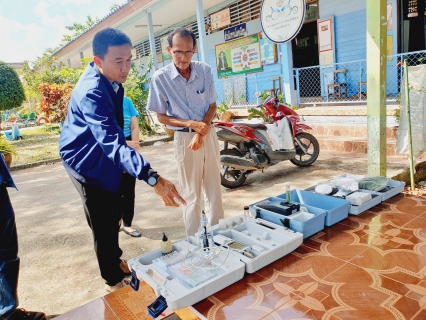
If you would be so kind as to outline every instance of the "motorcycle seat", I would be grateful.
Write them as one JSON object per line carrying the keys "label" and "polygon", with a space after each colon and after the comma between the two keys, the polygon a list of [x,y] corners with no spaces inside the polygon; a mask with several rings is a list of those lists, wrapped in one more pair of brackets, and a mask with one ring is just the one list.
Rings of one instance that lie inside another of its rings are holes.
{"label": "motorcycle seat", "polygon": [[237,124],[248,126],[254,129],[259,130],[267,130],[267,128],[264,124],[260,123],[239,123]]}

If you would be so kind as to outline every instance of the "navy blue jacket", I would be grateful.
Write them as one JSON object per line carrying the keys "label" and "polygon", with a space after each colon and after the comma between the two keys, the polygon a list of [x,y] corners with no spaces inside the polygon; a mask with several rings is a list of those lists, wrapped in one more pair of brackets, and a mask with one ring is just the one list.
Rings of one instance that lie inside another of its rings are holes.
{"label": "navy blue jacket", "polygon": [[[121,87],[117,97],[112,87],[111,83],[100,73],[98,68],[91,62],[86,69],[73,90],[68,109],[67,117],[63,125],[59,143],[59,152],[66,169],[73,177],[82,182],[115,193],[118,189],[123,171],[141,180],[147,181],[151,169],[149,163],[136,151],[132,148],[127,146],[122,128],[123,124],[122,111],[123,91]],[[117,101],[122,102],[117,105]]]}
{"label": "navy blue jacket", "polygon": [[4,185],[7,187],[12,187],[16,188],[16,186],[12,178],[5,162],[1,154],[0,155],[0,186],[3,185]]}

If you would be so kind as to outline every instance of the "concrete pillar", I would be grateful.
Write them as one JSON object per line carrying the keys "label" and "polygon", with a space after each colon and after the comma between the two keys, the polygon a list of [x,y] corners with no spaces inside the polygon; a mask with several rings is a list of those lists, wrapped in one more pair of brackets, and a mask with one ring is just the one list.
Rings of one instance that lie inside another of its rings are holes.
{"label": "concrete pillar", "polygon": [[147,13],[148,25],[148,29],[150,45],[150,50],[152,55],[153,63],[152,70],[154,71],[158,69],[158,65],[156,48],[155,43],[155,38],[153,24],[151,11]]}
{"label": "concrete pillar", "polygon": [[283,84],[283,94],[284,92],[286,102],[292,105],[296,105],[295,92],[294,80],[293,71],[293,64],[292,47],[291,41],[280,45],[281,57],[282,74],[283,80],[282,78]]}
{"label": "concrete pillar", "polygon": [[368,157],[368,175],[375,176],[386,176],[386,96],[387,92],[386,87],[386,81],[387,63],[386,54],[387,32],[387,0],[367,0],[367,78],[367,107]]}
{"label": "concrete pillar", "polygon": [[207,63],[208,63],[208,56],[206,42],[205,28],[204,13],[203,5],[202,0],[195,0],[196,4],[196,10],[197,24],[199,37],[198,42],[198,54],[200,61]]}

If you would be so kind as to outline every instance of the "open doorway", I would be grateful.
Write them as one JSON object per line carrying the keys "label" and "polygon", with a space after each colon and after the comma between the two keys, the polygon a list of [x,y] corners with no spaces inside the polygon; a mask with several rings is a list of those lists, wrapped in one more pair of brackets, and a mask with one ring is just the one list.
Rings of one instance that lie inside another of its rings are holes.
{"label": "open doorway", "polygon": [[403,19],[401,22],[402,26],[401,27],[401,37],[402,41],[401,46],[402,52],[410,52],[424,50],[426,49],[425,44],[426,11],[425,4],[425,0],[401,0],[402,15]]}
{"label": "open doorway", "polygon": [[[317,32],[317,20],[304,24],[299,33],[292,41],[293,65],[294,68],[302,68],[319,65],[318,41]],[[308,69],[303,69],[299,71],[299,79],[312,79],[307,83],[299,83],[300,89],[299,87],[300,96],[304,97],[313,96],[321,96],[321,87],[312,87],[311,83],[320,83],[320,73],[319,68],[310,68]]]}

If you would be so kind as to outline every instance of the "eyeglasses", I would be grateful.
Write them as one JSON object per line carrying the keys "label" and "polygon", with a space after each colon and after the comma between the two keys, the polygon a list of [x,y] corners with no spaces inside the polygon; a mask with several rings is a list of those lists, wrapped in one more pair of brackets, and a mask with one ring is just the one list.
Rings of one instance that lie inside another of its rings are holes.
{"label": "eyeglasses", "polygon": [[180,51],[172,51],[177,58],[181,58],[185,56],[186,57],[191,57],[193,56],[195,52],[193,51],[184,51],[186,52]]}

